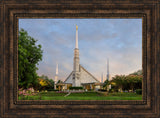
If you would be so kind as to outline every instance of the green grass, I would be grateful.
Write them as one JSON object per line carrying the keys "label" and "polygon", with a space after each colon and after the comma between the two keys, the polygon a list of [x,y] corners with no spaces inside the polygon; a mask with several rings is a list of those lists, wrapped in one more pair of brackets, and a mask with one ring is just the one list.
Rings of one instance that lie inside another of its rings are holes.
{"label": "green grass", "polygon": [[19,100],[142,100],[142,95],[139,95],[135,93],[109,93],[106,97],[104,94],[97,92],[92,92],[76,93],[71,93],[69,96],[65,97],[64,96],[68,93],[58,93],[51,91],[46,93],[45,92],[41,92],[37,95],[31,96],[19,96]]}
{"label": "green grass", "polygon": [[108,96],[123,96],[130,97],[143,96],[135,93],[123,93],[117,92],[115,93],[109,93]]}
{"label": "green grass", "polygon": [[40,92],[39,94],[43,96],[64,96],[68,93],[59,93],[52,91],[48,91],[50,92]]}

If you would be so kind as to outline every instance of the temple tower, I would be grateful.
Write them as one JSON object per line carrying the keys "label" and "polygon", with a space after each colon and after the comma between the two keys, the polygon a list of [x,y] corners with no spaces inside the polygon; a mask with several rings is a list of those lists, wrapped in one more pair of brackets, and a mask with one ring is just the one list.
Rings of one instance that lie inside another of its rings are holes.
{"label": "temple tower", "polygon": [[75,47],[74,51],[73,66],[73,70],[69,75],[64,82],[66,84],[69,86],[73,85],[71,86],[75,87],[79,87],[80,86],[85,88],[83,89],[94,89],[92,88],[97,89],[101,87],[98,85],[100,84],[96,84],[95,86],[99,86],[98,88],[94,88],[94,85],[96,83],[100,83],[96,78],[83,67],[82,66],[81,64],[80,66],[80,59],[79,55],[78,42],[78,27],[76,24],[76,34]]}
{"label": "temple tower", "polygon": [[107,59],[107,79],[109,82],[109,59]]}
{"label": "temple tower", "polygon": [[56,85],[58,80],[58,63],[56,66],[56,73],[54,81],[54,89],[56,89]]}
{"label": "temple tower", "polygon": [[78,42],[78,27],[76,24],[76,39],[74,53],[74,57],[73,70],[73,76],[72,80],[73,78],[72,85],[73,86],[81,86],[80,82],[80,78],[79,65],[79,55]]}
{"label": "temple tower", "polygon": [[102,72],[101,79],[101,83],[103,83],[103,74]]}

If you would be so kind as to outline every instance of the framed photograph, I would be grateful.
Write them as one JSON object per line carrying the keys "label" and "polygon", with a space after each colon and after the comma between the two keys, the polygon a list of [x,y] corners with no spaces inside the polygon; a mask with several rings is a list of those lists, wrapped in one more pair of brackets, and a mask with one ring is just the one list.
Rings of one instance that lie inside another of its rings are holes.
{"label": "framed photograph", "polygon": [[129,19],[119,18],[112,19],[110,18],[91,18],[87,19],[85,18],[75,19],[71,18],[51,19],[35,19],[31,18],[27,19],[19,19],[18,24],[19,25],[18,50],[18,100],[142,100],[142,82],[143,78],[142,65],[142,18]]}
{"label": "framed photograph", "polygon": [[67,1],[62,0],[58,1],[43,0],[41,1],[36,0],[32,1],[6,0],[8,1],[0,1],[1,26],[0,39],[0,75],[1,81],[0,85],[1,89],[0,106],[0,117],[89,117],[153,117],[157,118],[160,117],[159,110],[159,101],[160,96],[159,87],[160,71],[159,24],[160,16],[159,8],[160,4],[158,0],[150,1],[133,1],[129,0],[123,1],[109,1],[105,0],[95,1],[82,1],[78,0],[74,1],[71,0]]}

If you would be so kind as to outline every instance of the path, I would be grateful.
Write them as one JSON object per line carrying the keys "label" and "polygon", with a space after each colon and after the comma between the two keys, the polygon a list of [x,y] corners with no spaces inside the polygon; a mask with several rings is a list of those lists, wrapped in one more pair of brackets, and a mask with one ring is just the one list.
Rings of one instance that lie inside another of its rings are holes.
{"label": "path", "polygon": [[72,93],[70,92],[63,97],[66,97]]}

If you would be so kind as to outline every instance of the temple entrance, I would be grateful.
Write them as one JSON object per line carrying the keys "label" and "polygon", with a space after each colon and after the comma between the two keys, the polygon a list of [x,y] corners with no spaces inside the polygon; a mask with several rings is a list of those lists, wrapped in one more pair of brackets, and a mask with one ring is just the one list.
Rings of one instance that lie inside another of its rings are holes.
{"label": "temple entrance", "polygon": [[92,83],[90,84],[82,84],[84,89],[87,90],[94,90],[94,84]]}

